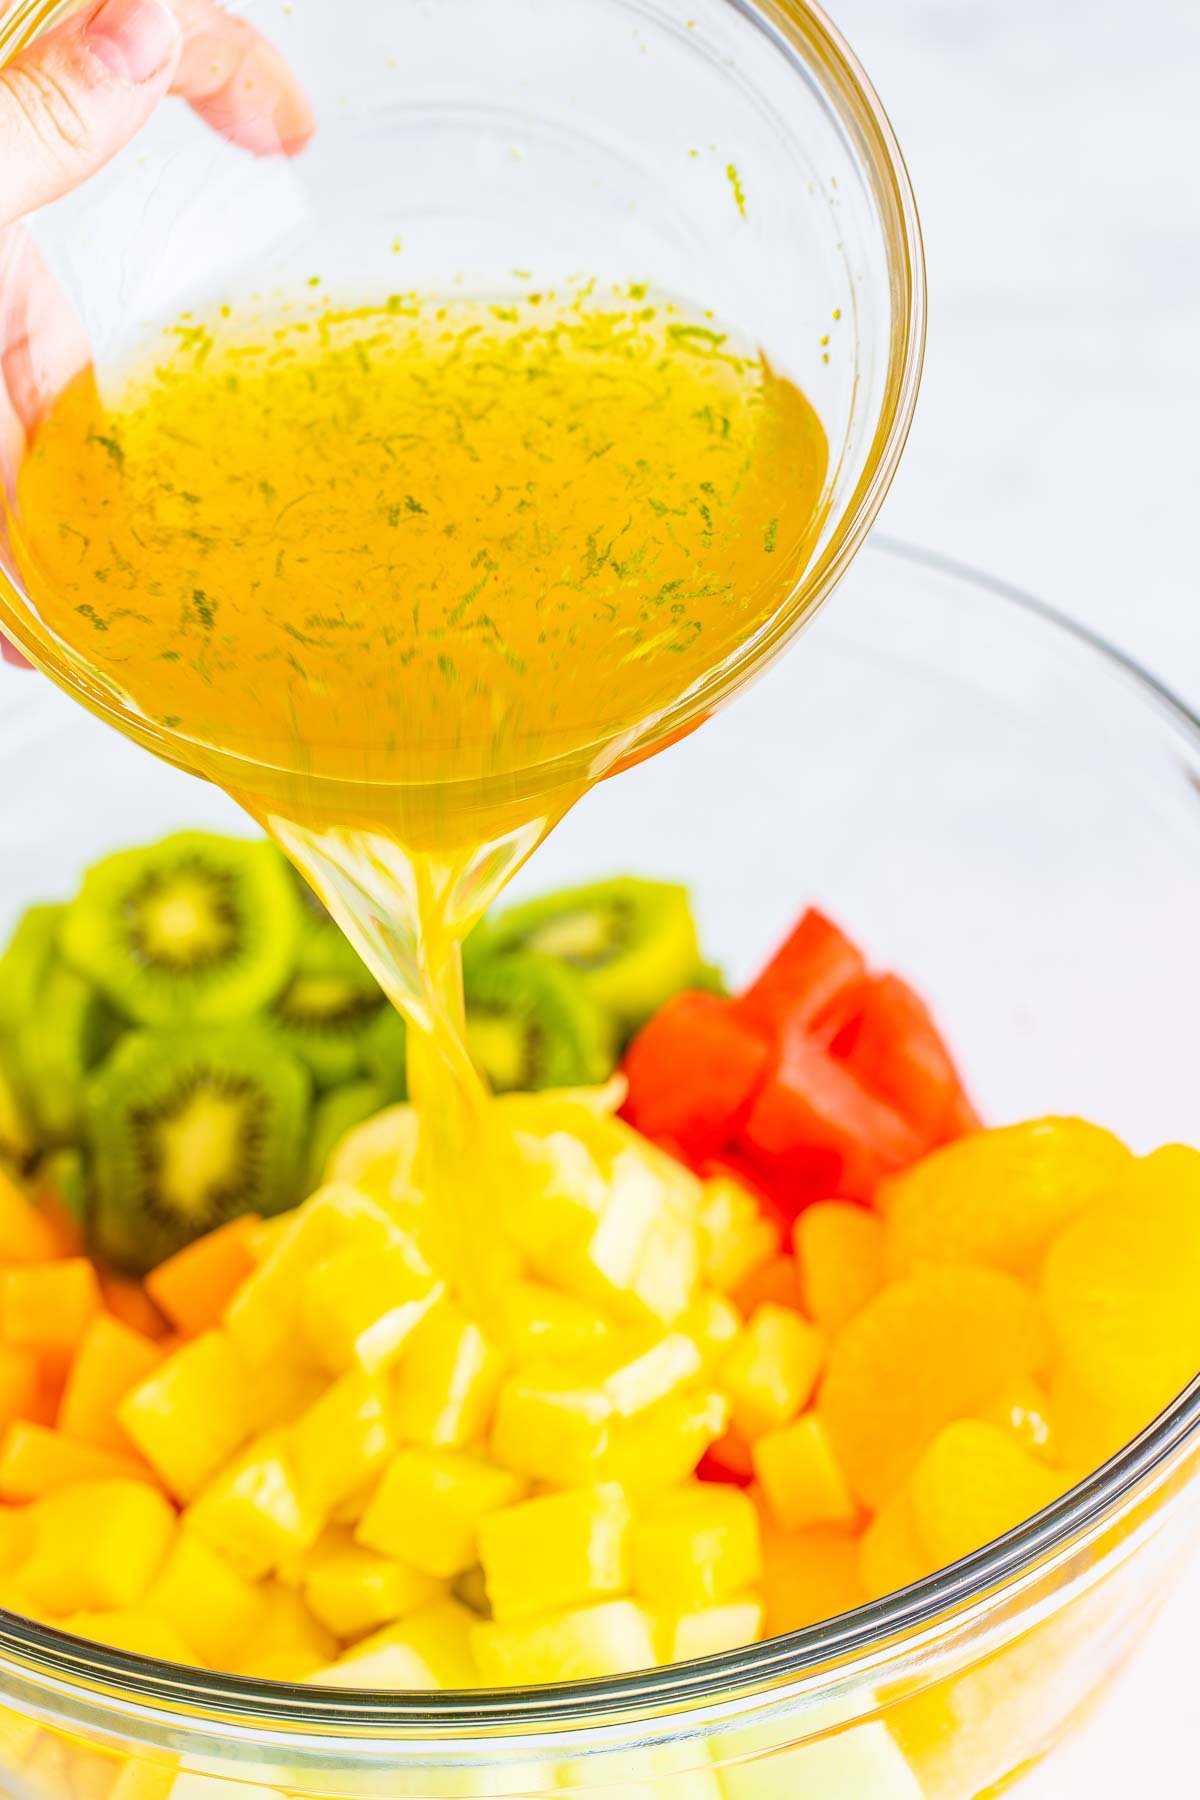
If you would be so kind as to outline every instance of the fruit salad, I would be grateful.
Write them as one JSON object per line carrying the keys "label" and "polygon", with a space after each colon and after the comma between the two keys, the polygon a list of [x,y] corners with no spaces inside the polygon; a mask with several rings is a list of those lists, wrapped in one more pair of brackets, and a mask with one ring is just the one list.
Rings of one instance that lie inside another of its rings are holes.
{"label": "fruit salad", "polygon": [[[726,1651],[848,1611],[951,1564],[1053,1503],[1152,1420],[1200,1368],[1200,1152],[1174,1145],[1138,1158],[1102,1127],[1071,1118],[984,1128],[927,1007],[900,978],[877,971],[825,916],[809,911],[757,980],[734,996],[703,963],[685,893],[655,882],[608,882],[519,907],[486,924],[467,955],[476,1051],[502,1096],[490,1113],[487,1183],[469,1289],[457,1284],[421,1173],[419,1115],[387,1088],[371,1045],[397,1031],[376,994],[369,1023],[345,1013],[328,1037],[281,1004],[301,984],[327,982],[326,1000],[369,989],[272,851],[190,836],[101,864],[66,910],[38,909],[17,929],[3,990],[11,1174],[0,1176],[0,1592],[4,1606],[86,1638],[166,1661],[322,1686],[402,1690],[513,1686],[607,1677]],[[292,922],[278,940],[254,919],[268,905]]]}

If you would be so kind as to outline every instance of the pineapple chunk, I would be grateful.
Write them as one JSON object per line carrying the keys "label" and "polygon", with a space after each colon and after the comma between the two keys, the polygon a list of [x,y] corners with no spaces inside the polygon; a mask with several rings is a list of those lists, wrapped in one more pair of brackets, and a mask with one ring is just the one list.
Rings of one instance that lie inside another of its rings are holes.
{"label": "pineapple chunk", "polygon": [[20,1580],[35,1604],[59,1614],[133,1607],[142,1601],[167,1553],[175,1528],[175,1514],[161,1494],[141,1481],[115,1480],[80,1483],[39,1500],[31,1509],[34,1535],[32,1552],[19,1570]]}
{"label": "pineapple chunk", "polygon": [[609,1447],[613,1405],[602,1389],[551,1363],[531,1365],[502,1382],[497,1399],[491,1441],[492,1455],[505,1466],[554,1485],[575,1486],[594,1480],[600,1460]]}
{"label": "pineapple chunk", "polygon": [[758,1641],[763,1636],[764,1604],[752,1595],[746,1595],[690,1613],[664,1616],[658,1623],[655,1636],[663,1663],[683,1662],[723,1653]]}
{"label": "pineapple chunk", "polygon": [[230,1464],[211,1479],[190,1504],[184,1517],[197,1534],[250,1581],[266,1576],[291,1554],[309,1548],[318,1538],[324,1519],[302,1492],[282,1433],[274,1432],[255,1440]]}
{"label": "pineapple chunk", "polygon": [[519,1622],[472,1624],[471,1643],[479,1673],[486,1686],[522,1686],[602,1678],[654,1667],[657,1661],[649,1620],[644,1610],[629,1600],[615,1600]]}
{"label": "pineapple chunk", "polygon": [[362,1641],[336,1663],[309,1676],[310,1684],[335,1687],[425,1691],[470,1688],[479,1683],[471,1647],[471,1629],[478,1622],[470,1611],[453,1599],[440,1599],[398,1624],[393,1625]]}
{"label": "pineapple chunk", "polygon": [[513,1133],[512,1144],[517,1160],[515,1190],[509,1195],[502,1217],[507,1234],[549,1281],[554,1281],[560,1256],[587,1240],[604,1208],[608,1194],[604,1178],[589,1148],[571,1132],[559,1130],[537,1135],[518,1130]]}
{"label": "pineapple chunk", "polygon": [[622,1334],[610,1347],[576,1364],[593,1370],[600,1390],[607,1396],[618,1419],[627,1419],[646,1410],[688,1384],[702,1370],[701,1353],[692,1338],[680,1332],[664,1335],[642,1332]]}
{"label": "pineapple chunk", "polygon": [[761,1546],[758,1516],[751,1498],[741,1490],[723,1486],[694,1484],[650,1501],[633,1526],[631,1545],[634,1594],[656,1610],[677,1613],[691,1612],[716,1604],[755,1583],[761,1574]]}
{"label": "pineapple chunk", "polygon": [[337,1637],[349,1641],[414,1613],[445,1594],[445,1584],[406,1563],[377,1554],[356,1543],[348,1527],[330,1527],[301,1563],[300,1582],[307,1607],[317,1620]]}
{"label": "pineapple chunk", "polygon": [[415,1108],[400,1104],[383,1112],[344,1136],[330,1160],[327,1177],[330,1184],[351,1187],[385,1203],[404,1200],[413,1194],[412,1177],[419,1137],[419,1117]]}
{"label": "pineapple chunk", "polygon": [[436,1281],[427,1263],[410,1239],[397,1229],[396,1239],[381,1246],[350,1244],[316,1265],[307,1275],[301,1300],[301,1319],[309,1345],[319,1361],[334,1374],[358,1368],[372,1375],[394,1362],[421,1321],[444,1293],[444,1283]]}
{"label": "pineapple chunk", "polygon": [[238,1574],[223,1558],[186,1527],[176,1534],[167,1558],[143,1602],[144,1610],[182,1631],[208,1665],[223,1668],[252,1640],[260,1625],[264,1608],[261,1590]]}
{"label": "pineapple chunk", "polygon": [[757,1268],[778,1254],[782,1240],[779,1228],[766,1218],[752,1193],[731,1177],[718,1177],[705,1182],[697,1219],[702,1275],[706,1284],[724,1294],[732,1292]]}
{"label": "pineapple chunk", "polygon": [[536,1359],[566,1360],[600,1345],[611,1333],[611,1324],[598,1309],[540,1282],[519,1280],[501,1295],[501,1328],[505,1346],[517,1364]]}
{"label": "pineapple chunk", "polygon": [[263,1609],[253,1637],[245,1643],[231,1665],[235,1673],[260,1679],[304,1682],[318,1669],[324,1667],[337,1653],[337,1639],[319,1623],[298,1594],[276,1583],[266,1583],[262,1589]]}
{"label": "pineapple chunk", "polygon": [[482,1437],[489,1426],[504,1361],[481,1331],[451,1301],[443,1299],[426,1317],[412,1337],[393,1377],[392,1423],[397,1442],[457,1449]]}
{"label": "pineapple chunk", "polygon": [[630,1587],[628,1540],[632,1514],[624,1491],[614,1484],[599,1484],[531,1499],[488,1515],[479,1526],[479,1555],[494,1618],[501,1623],[620,1594]]}
{"label": "pineapple chunk", "polygon": [[791,1308],[768,1302],[759,1305],[724,1361],[721,1372],[721,1385],[731,1401],[734,1428],[749,1441],[765,1432],[777,1430],[796,1418],[813,1394],[824,1360],[826,1345],[824,1335]]}
{"label": "pineapple chunk", "polygon": [[781,1800],[782,1796],[819,1800],[925,1800],[920,1785],[887,1727],[879,1721],[856,1725],[828,1737],[723,1769],[722,1779],[726,1800]]}
{"label": "pineapple chunk", "polygon": [[854,1523],[859,1511],[832,1449],[822,1420],[812,1411],[790,1425],[758,1437],[751,1448],[754,1471],[765,1500],[778,1524],[794,1532],[818,1524]]}
{"label": "pineapple chunk", "polygon": [[696,1297],[678,1323],[678,1329],[687,1334],[697,1346],[704,1370],[710,1374],[717,1369],[742,1329],[742,1318],[737,1309],[725,1295],[709,1290],[703,1290]]}
{"label": "pineapple chunk", "polygon": [[515,1503],[523,1496],[525,1484],[517,1475],[462,1452],[437,1450],[402,1450],[392,1459],[357,1528],[356,1540],[366,1548],[406,1560],[427,1574],[448,1579],[465,1571],[478,1561],[478,1534],[481,1521],[490,1513]]}
{"label": "pineapple chunk", "polygon": [[622,1484],[635,1502],[678,1486],[693,1475],[706,1450],[727,1432],[730,1406],[722,1394],[710,1391],[684,1392],[672,1395],[632,1419],[616,1422],[611,1431],[608,1445],[597,1466],[597,1477]]}
{"label": "pineapple chunk", "polygon": [[225,1325],[241,1356],[253,1366],[264,1366],[277,1359],[296,1360],[295,1343],[305,1343],[301,1321],[307,1277],[316,1266],[351,1244],[379,1253],[402,1235],[388,1213],[365,1195],[345,1186],[330,1186],[320,1190],[287,1219],[256,1270],[241,1285],[226,1308]]}
{"label": "pineapple chunk", "polygon": [[253,1419],[246,1372],[226,1334],[213,1330],[182,1346],[124,1398],[116,1413],[121,1427],[175,1497],[187,1502],[251,1434]]}
{"label": "pineapple chunk", "polygon": [[699,1252],[695,1228],[671,1202],[670,1191],[640,1149],[621,1150],[613,1159],[603,1207],[588,1237],[580,1243],[567,1245],[553,1257],[553,1278],[569,1291],[634,1321],[650,1317],[670,1326],[689,1305],[699,1281]]}
{"label": "pineapple chunk", "polygon": [[380,1468],[394,1446],[389,1413],[389,1395],[383,1383],[355,1371],[333,1384],[284,1434],[290,1461],[306,1501],[324,1517],[360,1491]]}
{"label": "pineapple chunk", "polygon": [[103,1611],[79,1611],[61,1620],[59,1628],[76,1636],[132,1654],[168,1662],[188,1665],[197,1663],[197,1652],[174,1624],[148,1611],[135,1608],[123,1608]]}

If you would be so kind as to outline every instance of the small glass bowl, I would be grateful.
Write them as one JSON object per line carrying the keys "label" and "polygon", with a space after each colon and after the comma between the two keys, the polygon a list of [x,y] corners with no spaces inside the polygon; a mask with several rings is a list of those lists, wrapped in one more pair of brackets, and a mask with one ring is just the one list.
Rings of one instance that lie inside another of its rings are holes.
{"label": "small glass bowl", "polygon": [[[30,228],[53,277],[78,316],[102,393],[183,313],[200,317],[219,304],[312,298],[314,288],[333,305],[414,290],[506,299],[593,281],[600,293],[638,281],[714,313],[801,387],[821,416],[832,449],[823,523],[808,566],[769,624],[646,728],[632,755],[668,741],[742,684],[827,596],[857,551],[891,481],[910,425],[920,377],[926,308],[919,224],[903,163],[881,105],[837,31],[804,0],[353,0],[240,0],[235,9],[274,41],[303,85],[315,111],[316,134],[298,157],[249,155],[177,105],[164,105],[134,142],[86,187],[42,210]],[[231,791],[265,796],[275,789],[274,771],[220,745],[190,744],[93,671],[41,621],[0,530],[0,626],[62,686],[164,756],[211,774]],[[484,801],[502,809],[557,788],[606,748],[586,744],[523,773],[483,777]],[[74,0],[23,0],[0,26],[0,56],[69,10]],[[354,783],[317,782],[326,818],[355,816]]]}
{"label": "small glass bowl", "polygon": [[[741,979],[809,899],[842,918],[877,963],[900,969],[931,997],[989,1122],[1054,1111],[1083,1113],[1118,1130],[1138,1149],[1200,1136],[1200,969],[1192,949],[1200,902],[1200,724],[1147,675],[1034,603],[929,557],[869,546],[833,607],[745,703],[640,771],[598,790],[549,842],[527,878],[532,887],[625,869],[685,879],[694,891],[708,947]],[[569,1793],[650,1800],[965,1800],[992,1793],[1057,1741],[1115,1671],[1175,1580],[1200,1530],[1200,1379],[1131,1446],[1050,1510],[952,1569],[857,1613],[723,1657],[604,1683],[506,1693],[383,1695],[317,1691],[184,1671],[99,1648],[0,1612],[0,1769],[6,1789],[86,1800],[160,1800],[183,1771],[175,1800],[209,1800],[209,1777],[297,1796],[533,1797]],[[90,857],[182,826],[245,829],[244,817],[220,794],[149,759],[31,676],[0,672],[0,929],[30,901],[67,895]],[[265,1800],[214,1786],[210,1800]]]}

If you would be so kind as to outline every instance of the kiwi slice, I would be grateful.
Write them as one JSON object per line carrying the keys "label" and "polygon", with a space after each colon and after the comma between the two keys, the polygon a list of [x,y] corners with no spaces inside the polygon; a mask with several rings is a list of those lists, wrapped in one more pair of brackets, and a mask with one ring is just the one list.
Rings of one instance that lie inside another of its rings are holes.
{"label": "kiwi slice", "polygon": [[508,908],[487,926],[486,941],[494,952],[526,952],[557,960],[576,973],[593,1000],[613,1016],[623,1036],[638,1028],[672,995],[694,983],[702,964],[688,892],[683,886],[630,877],[620,877],[562,891]]}
{"label": "kiwi slice", "polygon": [[363,1068],[363,1041],[386,1002],[375,983],[337,974],[298,971],[274,1004],[268,1017],[277,1036],[306,1063],[319,1087],[330,1088],[353,1079]]}
{"label": "kiwi slice", "polygon": [[106,1056],[121,1031],[121,1023],[101,993],[72,968],[56,958],[45,973],[30,1012],[18,1027],[13,1040],[16,1067],[41,1145],[45,1147],[76,1143],[83,1131],[85,1083],[89,1072]]}
{"label": "kiwi slice", "polygon": [[62,923],[61,950],[79,972],[94,981],[121,1012],[137,1023],[153,1026],[220,1023],[246,1017],[276,999],[292,973],[301,932],[301,917],[295,887],[273,846],[188,831],[148,848],[116,854],[92,867]]}
{"label": "kiwi slice", "polygon": [[470,958],[466,967],[467,1043],[473,1059],[496,1093],[599,1084],[613,1071],[616,1049],[612,1018],[573,969],[542,956],[515,954]]}
{"label": "kiwi slice", "polygon": [[332,1156],[344,1136],[382,1110],[388,1103],[388,1096],[379,1084],[369,1081],[359,1081],[336,1088],[320,1098],[314,1110],[308,1153],[306,1185],[311,1189],[318,1187],[326,1180],[326,1170]]}
{"label": "kiwi slice", "polygon": [[26,1164],[38,1147],[31,1119],[7,1052],[0,1050],[0,1163],[20,1169]]}
{"label": "kiwi slice", "polygon": [[363,1063],[368,1076],[383,1092],[385,1105],[396,1104],[408,1100],[407,1045],[407,1025],[401,1014],[389,1002],[370,1025],[362,1043]]}
{"label": "kiwi slice", "polygon": [[140,1274],[221,1223],[248,1211],[270,1216],[300,1200],[310,1119],[311,1081],[303,1065],[260,1024],[241,1025],[126,1034],[89,1084],[87,1094],[87,1138],[92,1170],[91,1238],[96,1253],[122,1268]]}
{"label": "kiwi slice", "polygon": [[38,992],[55,957],[59,933],[66,908],[60,905],[38,905],[28,909],[19,922],[0,961],[0,1034],[11,1037],[33,1010]]}
{"label": "kiwi slice", "polygon": [[54,1152],[39,1162],[37,1172],[39,1186],[55,1197],[69,1217],[80,1227],[86,1227],[88,1218],[89,1174],[84,1156],[77,1149],[65,1148]]}

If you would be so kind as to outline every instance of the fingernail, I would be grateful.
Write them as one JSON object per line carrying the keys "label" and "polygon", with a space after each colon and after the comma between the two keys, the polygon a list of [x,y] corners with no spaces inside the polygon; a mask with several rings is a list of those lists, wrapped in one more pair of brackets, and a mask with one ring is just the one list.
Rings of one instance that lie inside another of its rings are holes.
{"label": "fingernail", "polygon": [[117,79],[139,86],[161,71],[174,54],[180,42],[180,29],[174,17],[159,0],[107,0],[85,25],[84,38],[91,52]]}

